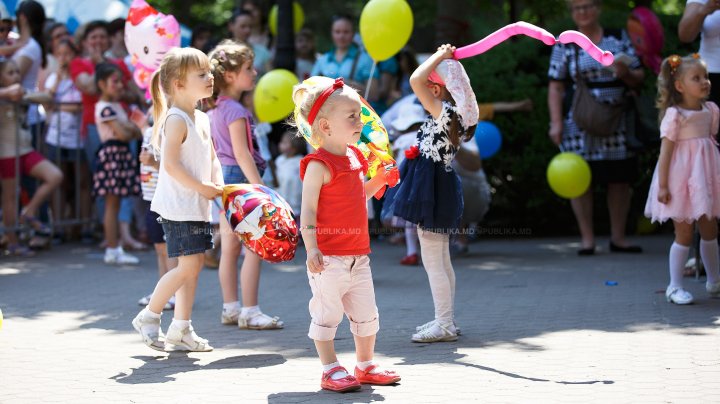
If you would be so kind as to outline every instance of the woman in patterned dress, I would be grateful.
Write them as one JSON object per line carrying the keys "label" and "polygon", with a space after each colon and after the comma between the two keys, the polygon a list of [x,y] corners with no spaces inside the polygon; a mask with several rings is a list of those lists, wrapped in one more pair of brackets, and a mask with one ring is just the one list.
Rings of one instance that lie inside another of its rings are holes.
{"label": "woman in patterned dress", "polygon": [[[602,138],[591,136],[577,126],[572,117],[572,110],[563,114],[563,101],[566,85],[571,79],[573,87],[578,63],[580,76],[584,79],[591,93],[598,101],[613,104],[624,103],[628,89],[639,86],[643,81],[644,73],[627,34],[604,29],[599,22],[601,0],[568,0],[568,6],[578,30],[587,36],[602,49],[617,55],[624,54],[630,57],[629,65],[617,60],[612,66],[604,67],[585,52],[573,44],[556,44],[553,49],[548,73],[549,79],[548,103],[551,122],[549,132],[550,139],[563,151],[577,153],[590,163],[593,185],[607,185],[607,201],[611,228],[610,251],[637,253],[642,252],[641,247],[629,245],[625,237],[625,230],[631,195],[630,185],[635,179],[638,171],[636,157],[627,147],[626,117],[622,118],[614,135]],[[593,255],[595,251],[595,241],[593,227],[593,186],[584,194],[570,201],[580,229],[582,243],[578,255]]]}

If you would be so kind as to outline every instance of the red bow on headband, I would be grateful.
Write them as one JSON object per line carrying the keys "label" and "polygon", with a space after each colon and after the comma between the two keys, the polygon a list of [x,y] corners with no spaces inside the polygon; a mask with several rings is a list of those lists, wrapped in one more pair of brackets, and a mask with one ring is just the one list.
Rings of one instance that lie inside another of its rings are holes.
{"label": "red bow on headband", "polygon": [[313,105],[309,113],[308,118],[308,124],[312,125],[320,109],[325,102],[333,92],[339,89],[343,88],[344,84],[343,78],[341,77],[336,79],[332,86],[325,89],[316,100]]}

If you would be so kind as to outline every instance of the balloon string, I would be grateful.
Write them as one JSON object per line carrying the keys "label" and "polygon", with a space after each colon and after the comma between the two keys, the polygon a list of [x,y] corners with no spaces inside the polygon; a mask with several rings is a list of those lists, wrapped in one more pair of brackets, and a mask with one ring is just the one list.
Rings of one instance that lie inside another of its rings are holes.
{"label": "balloon string", "polygon": [[374,61],[371,69],[369,78],[367,82],[366,87],[364,98],[368,100],[368,97],[374,73],[377,63],[378,62]]}

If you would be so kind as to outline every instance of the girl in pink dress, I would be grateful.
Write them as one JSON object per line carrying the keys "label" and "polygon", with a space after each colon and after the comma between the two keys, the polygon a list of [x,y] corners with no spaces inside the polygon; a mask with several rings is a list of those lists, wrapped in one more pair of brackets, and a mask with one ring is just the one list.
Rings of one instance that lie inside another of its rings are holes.
{"label": "girl in pink dress", "polygon": [[701,236],[700,253],[707,275],[706,290],[713,297],[720,296],[720,268],[717,236],[718,232],[717,220],[720,216],[720,155],[713,134],[717,133],[720,119],[720,111],[716,103],[705,101],[710,93],[710,83],[705,62],[696,54],[687,57],[671,56],[663,61],[658,82],[658,104],[661,120],[661,149],[645,208],[645,215],[653,221],[663,222],[669,219],[673,221],[676,236],[669,253],[670,283],[666,290],[667,301],[677,304],[689,304],[693,302],[693,296],[683,288],[683,271],[696,222]]}

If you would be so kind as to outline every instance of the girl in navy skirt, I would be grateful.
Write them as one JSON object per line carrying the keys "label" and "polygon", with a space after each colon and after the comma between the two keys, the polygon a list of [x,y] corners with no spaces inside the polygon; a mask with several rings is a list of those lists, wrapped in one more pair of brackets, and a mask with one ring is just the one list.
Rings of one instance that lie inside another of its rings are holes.
{"label": "girl in navy skirt", "polygon": [[109,264],[139,264],[137,257],[125,253],[118,243],[118,214],[121,198],[139,194],[140,188],[136,161],[133,157],[128,142],[142,136],[140,129],[130,121],[124,109],[118,101],[123,93],[122,73],[116,65],[109,63],[101,63],[96,68],[95,80],[101,96],[95,107],[95,119],[102,144],[97,153],[97,170],[93,177],[93,192],[95,197],[105,197],[105,208],[103,222],[105,237],[107,245],[103,261]]}
{"label": "girl in navy skirt", "polygon": [[435,309],[435,319],[418,327],[411,339],[415,342],[456,341],[458,333],[454,320],[455,274],[450,260],[449,243],[450,234],[458,231],[458,223],[463,211],[463,195],[459,177],[451,165],[461,143],[472,138],[478,118],[478,106],[466,73],[460,63],[452,59],[455,48],[449,45],[443,45],[429,58],[415,70],[410,79],[411,87],[429,115],[418,132],[414,145],[405,152],[406,158],[400,168],[402,183],[387,195],[394,205],[394,214],[409,222],[417,224],[423,264],[428,275]]}

